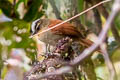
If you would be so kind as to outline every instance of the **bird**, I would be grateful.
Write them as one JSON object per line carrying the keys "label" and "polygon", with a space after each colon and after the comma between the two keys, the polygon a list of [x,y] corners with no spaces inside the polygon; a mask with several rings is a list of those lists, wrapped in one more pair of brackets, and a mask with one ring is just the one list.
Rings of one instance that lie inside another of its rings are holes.
{"label": "bird", "polygon": [[[80,41],[79,42],[86,47],[88,47],[92,45],[93,43],[92,41],[83,36],[79,30],[72,24],[68,22],[65,23],[46,32],[42,33],[41,32],[58,24],[64,21],[57,19],[50,19],[44,18],[46,19],[38,19],[32,22],[31,26],[30,31],[31,36],[35,36],[33,35],[37,34],[39,35],[36,35],[40,41],[45,42],[43,43],[48,44],[52,46],[55,46],[58,41],[59,40],[65,37],[69,37],[76,41]],[[40,33],[42,34],[39,34]]]}

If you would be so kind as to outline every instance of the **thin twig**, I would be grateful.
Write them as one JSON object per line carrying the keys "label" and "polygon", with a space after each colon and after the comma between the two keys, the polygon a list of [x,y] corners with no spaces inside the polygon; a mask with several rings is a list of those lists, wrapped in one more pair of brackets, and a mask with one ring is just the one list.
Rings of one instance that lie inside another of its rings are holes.
{"label": "thin twig", "polygon": [[110,75],[110,79],[108,80],[117,80],[117,77],[114,65],[113,64],[109,57],[106,47],[106,44],[104,42],[103,45],[102,43],[100,47],[101,49],[103,54],[102,54],[106,63],[107,66],[109,70]]}
{"label": "thin twig", "polygon": [[78,14],[60,23],[52,27],[40,32],[40,33],[35,34],[35,35],[29,37],[31,38],[35,36],[43,33],[55,28],[73,19],[74,19],[87,12],[94,8],[95,8],[100,5],[107,2],[112,1],[110,0],[104,0],[106,1],[102,1],[95,5],[89,8]]}
{"label": "thin twig", "polygon": [[[79,65],[80,62],[90,55],[91,55],[92,52],[103,43],[106,37],[106,35],[108,31],[109,27],[110,28],[113,21],[118,13],[120,9],[120,0],[115,0],[114,5],[113,3],[112,11],[105,24],[103,28],[98,37],[98,38],[93,45],[92,45],[88,48],[84,50],[81,54],[82,55],[80,55],[77,57],[72,61],[71,61],[70,65],[72,66],[66,66],[54,71],[55,72],[46,73],[41,76],[41,75],[35,77],[36,79],[40,79],[48,76],[56,75],[60,75],[66,73],[70,71],[74,68],[73,66]],[[32,78],[31,76],[30,78]]]}

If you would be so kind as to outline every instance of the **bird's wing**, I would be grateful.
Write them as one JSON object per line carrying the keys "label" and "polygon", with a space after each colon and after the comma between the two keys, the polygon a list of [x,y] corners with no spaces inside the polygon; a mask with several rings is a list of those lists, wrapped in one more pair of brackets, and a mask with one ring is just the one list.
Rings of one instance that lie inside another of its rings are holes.
{"label": "bird's wing", "polygon": [[[63,35],[74,36],[78,36],[80,41],[80,44],[85,46],[88,47],[92,45],[94,43],[90,40],[85,38],[82,38],[82,35],[80,33],[72,24],[68,23],[65,23],[51,30],[52,32],[59,35]],[[48,28],[55,26],[55,25],[60,23],[63,21],[59,20],[51,20],[50,24],[51,23],[48,27],[50,27]]]}
{"label": "bird's wing", "polygon": [[[65,23],[51,30],[53,33],[61,35],[62,34],[63,35],[76,36],[81,36],[80,32],[71,24],[69,23]],[[51,20],[49,27],[48,25],[49,28],[55,26],[57,24],[61,23],[63,21],[59,20]]]}

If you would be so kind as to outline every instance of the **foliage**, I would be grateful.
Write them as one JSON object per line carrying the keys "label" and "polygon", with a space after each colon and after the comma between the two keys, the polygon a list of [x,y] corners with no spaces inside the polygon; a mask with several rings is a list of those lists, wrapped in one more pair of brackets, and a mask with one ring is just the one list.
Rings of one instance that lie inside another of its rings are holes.
{"label": "foliage", "polygon": [[[36,54],[35,47],[35,42],[33,42],[33,40],[29,38],[30,34],[29,36],[29,29],[31,21],[32,21],[42,16],[43,15],[43,11],[38,9],[41,8],[39,7],[43,5],[42,3],[44,2],[41,0],[21,0],[13,2],[8,0],[0,0],[0,10],[2,11],[1,15],[3,13],[5,15],[11,19],[11,20],[6,22],[0,23],[0,27],[1,31],[0,30],[1,35],[0,36],[6,39],[6,40],[10,40],[10,43],[12,44],[8,45],[8,54],[11,50],[11,48],[24,48],[27,52],[29,56],[31,56],[32,59],[36,58],[35,57],[35,52]],[[26,11],[23,18],[21,20],[20,16],[21,16],[19,11],[17,10],[21,7],[25,7],[23,9],[23,11]],[[34,51],[32,52],[27,51],[27,48],[34,49]],[[20,38],[20,41],[16,41],[17,37],[16,39],[17,36],[19,40]],[[20,5],[21,3],[25,4],[21,6]],[[34,46],[29,46],[32,44],[34,44]],[[3,45],[4,47],[4,44]]]}

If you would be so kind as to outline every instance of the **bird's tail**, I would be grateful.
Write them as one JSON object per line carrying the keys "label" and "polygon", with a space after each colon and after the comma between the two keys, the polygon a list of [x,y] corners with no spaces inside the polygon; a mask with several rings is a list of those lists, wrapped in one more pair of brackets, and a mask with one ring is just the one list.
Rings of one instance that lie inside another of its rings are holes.
{"label": "bird's tail", "polygon": [[[80,45],[82,45],[86,47],[87,48],[91,46],[93,43],[94,45],[94,42],[88,39],[80,39]],[[97,51],[101,53],[101,51],[99,47],[94,51]]]}

